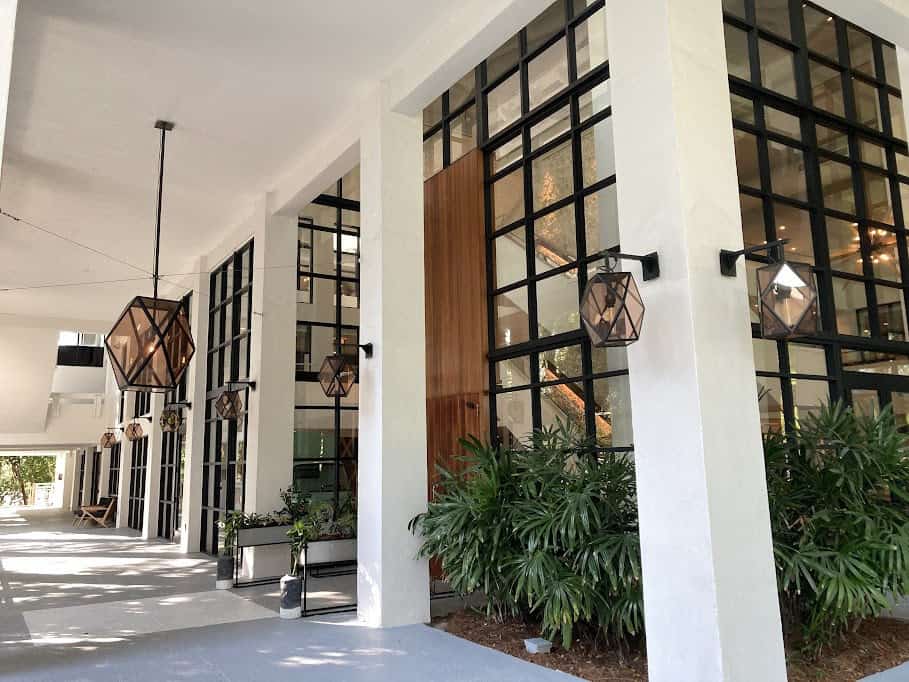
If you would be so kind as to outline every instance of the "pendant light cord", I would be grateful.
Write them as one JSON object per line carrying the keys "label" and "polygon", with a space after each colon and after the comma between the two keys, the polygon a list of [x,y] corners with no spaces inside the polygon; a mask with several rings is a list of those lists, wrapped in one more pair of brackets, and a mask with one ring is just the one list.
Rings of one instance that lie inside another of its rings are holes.
{"label": "pendant light cord", "polygon": [[173,124],[163,121],[157,121],[155,127],[161,129],[161,139],[158,183],[154,256],[153,279],[153,298],[157,300],[158,292],[159,270],[160,239],[162,208],[164,171],[165,151],[166,134],[168,130],[173,128]]}

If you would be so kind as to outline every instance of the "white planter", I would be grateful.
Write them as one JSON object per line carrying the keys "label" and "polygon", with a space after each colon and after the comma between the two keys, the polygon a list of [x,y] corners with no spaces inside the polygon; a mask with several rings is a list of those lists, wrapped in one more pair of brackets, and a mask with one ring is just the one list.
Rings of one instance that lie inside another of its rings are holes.
{"label": "white planter", "polygon": [[293,527],[289,525],[275,526],[241,529],[237,531],[237,542],[240,547],[259,545],[289,543],[289,539],[286,533]]}
{"label": "white planter", "polygon": [[350,539],[332,540],[320,540],[308,543],[307,560],[309,565],[324,563],[356,560],[357,554],[357,542],[355,538]]}

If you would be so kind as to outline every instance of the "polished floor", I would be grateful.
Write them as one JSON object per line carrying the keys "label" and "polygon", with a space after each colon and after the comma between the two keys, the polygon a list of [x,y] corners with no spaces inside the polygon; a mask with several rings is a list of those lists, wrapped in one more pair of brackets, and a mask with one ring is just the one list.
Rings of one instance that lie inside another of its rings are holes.
{"label": "polished floor", "polygon": [[[541,668],[423,625],[383,630],[362,627],[350,614],[290,621],[277,619],[278,596],[273,586],[226,591],[213,591],[214,563],[207,555],[180,555],[169,542],[146,542],[121,529],[73,529],[69,516],[46,510],[0,510],[0,680],[284,680],[331,681],[388,680],[533,682],[577,679],[570,676]],[[313,606],[345,601],[353,586],[338,577],[319,586]]]}

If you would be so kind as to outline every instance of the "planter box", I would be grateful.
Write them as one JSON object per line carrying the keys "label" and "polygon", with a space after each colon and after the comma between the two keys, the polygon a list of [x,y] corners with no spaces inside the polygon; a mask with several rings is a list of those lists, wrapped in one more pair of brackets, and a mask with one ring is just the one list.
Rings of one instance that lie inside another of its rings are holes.
{"label": "planter box", "polygon": [[261,545],[289,543],[289,539],[286,533],[293,527],[289,525],[275,526],[243,529],[237,530],[237,545],[240,547],[247,547]]}
{"label": "planter box", "polygon": [[347,561],[355,561],[357,557],[357,542],[355,538],[350,539],[328,540],[317,540],[308,544],[307,556],[307,560],[310,565],[323,563]]}

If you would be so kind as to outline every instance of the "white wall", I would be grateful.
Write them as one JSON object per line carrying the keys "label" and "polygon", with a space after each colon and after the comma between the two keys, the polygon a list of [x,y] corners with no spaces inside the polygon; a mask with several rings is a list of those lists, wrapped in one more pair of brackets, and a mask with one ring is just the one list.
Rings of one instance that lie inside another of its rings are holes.
{"label": "white wall", "polygon": [[51,392],[66,394],[104,394],[106,389],[106,367],[55,366],[53,374]]}

